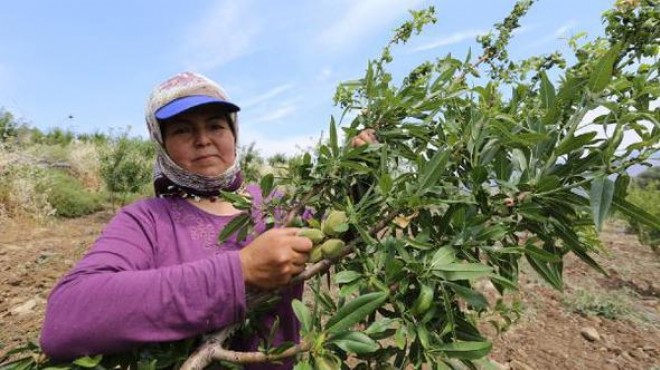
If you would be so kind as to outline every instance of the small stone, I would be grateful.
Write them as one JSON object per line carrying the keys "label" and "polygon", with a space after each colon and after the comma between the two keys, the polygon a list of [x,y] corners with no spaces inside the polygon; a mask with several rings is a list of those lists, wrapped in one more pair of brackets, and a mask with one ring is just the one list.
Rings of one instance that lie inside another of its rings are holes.
{"label": "small stone", "polygon": [[634,361],[634,360],[628,351],[623,351],[620,357],[624,358],[627,361]]}
{"label": "small stone", "polygon": [[512,360],[509,364],[511,370],[534,370],[532,367],[520,361],[516,360]]}
{"label": "small stone", "polygon": [[583,327],[580,332],[583,337],[588,340],[592,342],[601,340],[601,338],[598,332],[595,328],[591,327]]}
{"label": "small stone", "polygon": [[37,300],[33,298],[20,305],[14,307],[9,310],[11,315],[16,316],[20,316],[31,313],[37,305]]}
{"label": "small stone", "polygon": [[648,355],[642,350],[638,348],[629,352],[632,357],[640,360],[644,360],[644,359],[648,358]]}

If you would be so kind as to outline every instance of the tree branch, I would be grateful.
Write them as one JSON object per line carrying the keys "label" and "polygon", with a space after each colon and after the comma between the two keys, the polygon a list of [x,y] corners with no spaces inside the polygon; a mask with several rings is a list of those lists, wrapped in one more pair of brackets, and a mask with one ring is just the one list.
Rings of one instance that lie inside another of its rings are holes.
{"label": "tree branch", "polygon": [[[278,354],[269,354],[261,352],[241,352],[228,350],[222,347],[224,343],[238,327],[237,323],[211,335],[182,365],[181,370],[201,370],[215,361],[229,361],[235,363],[250,363],[271,362],[290,357],[310,349],[309,345],[303,342]],[[304,281],[329,270],[331,266],[341,258],[353,252],[358,239],[355,238],[345,246],[340,256],[333,259],[324,259],[309,267],[291,279],[288,286]],[[255,295],[248,294],[246,307],[248,311],[260,305],[274,297],[279,293],[280,289],[272,291],[259,292]],[[390,222],[394,220],[399,213],[392,212],[369,230],[369,235],[375,235],[380,231],[388,226]],[[310,199],[315,193],[311,192],[305,196],[301,202],[289,212],[286,218],[286,224],[290,223],[304,207],[306,200]]]}

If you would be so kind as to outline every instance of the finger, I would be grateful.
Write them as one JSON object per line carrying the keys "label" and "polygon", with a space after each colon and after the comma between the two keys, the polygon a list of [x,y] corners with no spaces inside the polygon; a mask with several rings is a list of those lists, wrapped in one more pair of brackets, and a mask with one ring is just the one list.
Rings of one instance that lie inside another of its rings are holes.
{"label": "finger", "polygon": [[282,233],[289,236],[297,236],[301,229],[296,227],[283,227],[285,228],[281,228],[275,229]]}
{"label": "finger", "polygon": [[292,276],[298,275],[298,274],[302,273],[305,269],[304,264],[302,265],[294,264],[292,268]]}
{"label": "finger", "polygon": [[367,144],[367,142],[361,138],[360,137],[356,137],[353,142],[353,146],[356,147],[362,146]]}
{"label": "finger", "polygon": [[287,240],[287,244],[290,246],[293,251],[300,253],[308,253],[312,249],[313,245],[312,241],[308,238],[295,235],[297,236],[292,236]]}
{"label": "finger", "polygon": [[295,265],[300,265],[304,266],[305,264],[309,259],[309,254],[307,253],[295,253],[295,254],[292,258],[292,263]]}

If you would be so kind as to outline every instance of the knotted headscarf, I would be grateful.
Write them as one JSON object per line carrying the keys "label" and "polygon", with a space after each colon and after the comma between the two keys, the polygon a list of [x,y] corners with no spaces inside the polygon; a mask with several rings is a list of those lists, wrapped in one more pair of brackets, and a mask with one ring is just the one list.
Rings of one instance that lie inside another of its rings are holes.
{"label": "knotted headscarf", "polygon": [[157,144],[157,156],[154,168],[154,187],[157,196],[178,195],[187,195],[197,197],[213,197],[218,195],[221,190],[234,191],[238,189],[242,183],[242,176],[240,170],[240,162],[237,151],[233,165],[222,173],[215,176],[207,176],[193,173],[184,169],[174,162],[166,151],[160,124],[166,120],[192,108],[207,104],[217,104],[226,110],[229,121],[235,140],[235,149],[238,145],[238,119],[237,112],[241,109],[229,101],[226,92],[216,83],[206,77],[196,73],[188,72],[183,72],[172,77],[155,87],[149,98],[146,109],[146,121],[151,137]]}

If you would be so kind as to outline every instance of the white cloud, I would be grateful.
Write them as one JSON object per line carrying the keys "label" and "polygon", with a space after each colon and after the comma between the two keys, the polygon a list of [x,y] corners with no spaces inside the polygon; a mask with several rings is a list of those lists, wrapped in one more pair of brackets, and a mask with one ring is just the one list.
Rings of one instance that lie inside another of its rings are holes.
{"label": "white cloud", "polygon": [[297,111],[297,106],[292,102],[286,102],[279,105],[276,109],[268,110],[266,113],[249,120],[250,123],[260,123],[276,121],[287,117]]}
{"label": "white cloud", "polygon": [[361,0],[359,1],[346,1],[346,12],[334,23],[320,33],[317,42],[325,49],[334,52],[347,48],[349,44],[358,44],[362,38],[377,30],[382,29],[402,15],[407,13],[409,9],[415,8],[422,2],[419,0]]}
{"label": "white cloud", "polygon": [[289,90],[293,87],[293,84],[288,83],[283,85],[278,86],[262,94],[252,98],[248,98],[245,102],[240,105],[243,109],[252,107],[258,105],[274,98]]}
{"label": "white cloud", "polygon": [[323,82],[328,80],[333,74],[333,72],[331,68],[330,67],[326,67],[322,69],[317,76],[316,80]]}
{"label": "white cloud", "polygon": [[568,32],[575,28],[576,22],[572,20],[564,24],[554,31],[553,35],[554,39],[568,36]]}
{"label": "white cloud", "polygon": [[203,18],[195,21],[184,37],[185,44],[182,48],[183,58],[190,69],[201,70],[209,70],[241,57],[252,50],[252,42],[259,29],[256,13],[250,9],[250,1],[239,1],[225,0],[216,3],[212,8],[205,12]]}
{"label": "white cloud", "polygon": [[268,157],[280,153],[289,156],[308,151],[318,143],[318,137],[314,137],[310,135],[304,135],[290,136],[282,138],[275,138],[265,137],[264,135],[254,131],[249,131],[241,134],[243,143],[255,143],[255,147],[263,157]]}
{"label": "white cloud", "polygon": [[459,43],[468,39],[473,39],[477,36],[481,34],[485,34],[487,31],[479,30],[469,30],[465,31],[457,32],[448,36],[443,37],[434,41],[418,46],[412,49],[413,53],[414,52],[424,51],[450,45]]}

